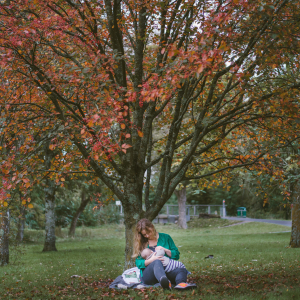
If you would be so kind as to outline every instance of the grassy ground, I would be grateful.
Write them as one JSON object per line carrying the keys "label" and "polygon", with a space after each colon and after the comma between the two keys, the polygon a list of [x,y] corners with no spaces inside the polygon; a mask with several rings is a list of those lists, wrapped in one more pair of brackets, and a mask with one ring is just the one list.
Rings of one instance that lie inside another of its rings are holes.
{"label": "grassy ground", "polygon": [[[27,231],[25,253],[20,262],[0,268],[0,299],[109,299],[109,297],[119,299],[275,299],[300,299],[300,293],[298,276],[300,271],[299,257],[299,249],[288,248],[290,233],[280,233],[289,227],[263,223],[245,223],[238,226],[223,227],[231,223],[226,220],[210,220],[194,220],[190,225],[188,230],[180,230],[174,225],[157,225],[158,231],[170,234],[181,252],[181,260],[192,273],[189,280],[196,283],[198,287],[195,291],[177,292],[163,292],[161,288],[137,291],[129,290],[112,290],[108,288],[109,283],[115,278],[122,273],[124,258],[124,227],[120,225],[106,226],[92,229],[84,228],[78,228],[76,238],[62,238],[67,234],[64,230],[59,234],[63,237],[57,240],[57,252],[45,253],[41,252],[43,245],[43,233],[38,231]],[[214,259],[205,259],[206,255],[214,255]],[[74,274],[82,277],[71,278]]]}

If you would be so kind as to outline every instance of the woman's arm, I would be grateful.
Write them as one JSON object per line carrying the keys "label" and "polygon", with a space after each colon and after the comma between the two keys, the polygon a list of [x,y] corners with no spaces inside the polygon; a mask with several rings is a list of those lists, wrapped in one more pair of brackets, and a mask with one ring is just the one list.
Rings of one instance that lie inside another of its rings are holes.
{"label": "woman's arm", "polygon": [[163,262],[163,256],[159,256],[153,255],[150,259],[146,260],[140,257],[140,256],[136,258],[136,266],[140,269],[144,269],[146,267],[155,260],[159,259],[160,260]]}
{"label": "woman's arm", "polygon": [[169,235],[169,241],[171,256],[170,255],[171,259],[178,260],[180,255],[180,253],[173,240]]}
{"label": "woman's arm", "polygon": [[139,256],[140,257],[137,257],[135,262],[137,267],[140,269],[144,269],[146,267],[145,264],[145,259],[144,259]]}
{"label": "woman's arm", "polygon": [[162,262],[164,261],[163,256],[161,256],[151,255],[153,256],[149,259],[145,260],[145,266],[147,266],[155,260],[161,260]]}
{"label": "woman's arm", "polygon": [[160,244],[161,246],[156,247],[157,250],[162,249],[165,251],[166,255],[170,257],[171,259],[178,260],[179,258],[180,253],[173,240],[168,234],[161,234],[160,238],[161,238]]}
{"label": "woman's arm", "polygon": [[165,248],[161,246],[157,246],[155,249],[156,251],[161,249],[165,251],[163,252],[165,252],[167,256],[171,257],[172,253],[171,255],[171,250]]}

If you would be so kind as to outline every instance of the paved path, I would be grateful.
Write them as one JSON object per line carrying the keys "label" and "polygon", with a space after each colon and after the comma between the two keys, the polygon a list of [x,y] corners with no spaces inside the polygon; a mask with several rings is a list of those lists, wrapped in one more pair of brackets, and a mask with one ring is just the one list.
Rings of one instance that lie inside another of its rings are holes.
{"label": "paved path", "polygon": [[244,218],[234,217],[226,217],[223,219],[234,220],[240,221],[255,222],[259,222],[270,223],[274,224],[287,226],[290,227],[292,226],[292,221],[279,220],[261,219]]}

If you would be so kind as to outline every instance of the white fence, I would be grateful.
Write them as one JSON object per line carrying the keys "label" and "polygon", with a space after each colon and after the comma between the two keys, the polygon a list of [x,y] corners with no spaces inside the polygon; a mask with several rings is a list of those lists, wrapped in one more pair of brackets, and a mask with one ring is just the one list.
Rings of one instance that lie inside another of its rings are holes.
{"label": "white fence", "polygon": [[[199,216],[200,213],[204,213],[220,215],[221,217],[225,217],[226,215],[226,205],[186,205],[186,207],[187,213],[186,211],[187,216]],[[178,205],[165,205],[162,209],[159,214],[174,215],[178,215]]]}
{"label": "white fence", "polygon": [[[210,214],[215,214],[225,218],[226,214],[226,206],[224,201],[222,205],[186,205],[186,217],[187,221],[189,221],[191,217],[195,217],[205,213]],[[157,218],[154,221],[154,223],[160,222],[158,223],[175,222],[178,218],[179,213],[178,209],[178,205],[165,205],[159,213]],[[123,210],[121,205],[120,208],[120,214],[123,214]]]}

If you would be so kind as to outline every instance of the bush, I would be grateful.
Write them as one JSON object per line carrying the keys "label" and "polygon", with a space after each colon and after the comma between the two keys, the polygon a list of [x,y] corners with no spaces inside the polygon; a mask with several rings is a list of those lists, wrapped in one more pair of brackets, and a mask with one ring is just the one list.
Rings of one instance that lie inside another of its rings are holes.
{"label": "bush", "polygon": [[32,209],[28,211],[27,212],[25,216],[25,221],[29,228],[34,229],[39,229],[44,228],[45,224],[45,209],[43,205],[39,205],[35,203],[33,209]]}
{"label": "bush", "polygon": [[[74,203],[71,202],[71,203],[67,205],[65,204],[57,205],[55,209],[56,215],[56,226],[61,226],[62,228],[67,227],[69,226],[77,209],[77,207],[75,207]],[[97,217],[97,213],[93,209],[94,205],[91,203],[84,210],[79,217],[77,222],[77,226],[96,226],[98,221]]]}
{"label": "bush", "polygon": [[100,211],[99,209],[98,216],[98,222],[100,225],[107,224],[117,223],[118,224],[122,218],[122,217],[120,214],[119,207],[113,204],[109,204],[109,205],[102,207]]}

